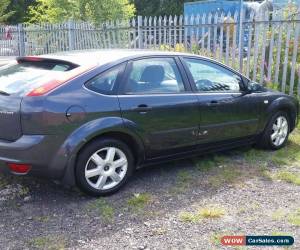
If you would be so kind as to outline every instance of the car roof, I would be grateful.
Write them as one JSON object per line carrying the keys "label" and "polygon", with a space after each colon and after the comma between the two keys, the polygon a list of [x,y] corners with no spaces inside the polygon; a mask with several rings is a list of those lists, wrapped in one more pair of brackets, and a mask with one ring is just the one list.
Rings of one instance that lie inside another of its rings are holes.
{"label": "car roof", "polygon": [[192,54],[164,51],[147,50],[127,49],[119,50],[121,49],[104,49],[102,50],[95,50],[73,51],[61,52],[57,53],[38,56],[39,57],[50,59],[54,59],[58,60],[67,61],[79,65],[87,65],[94,64],[101,65],[123,59],[138,57],[145,56],[161,56],[159,55],[165,56],[169,55],[170,56],[187,55],[192,56]]}
{"label": "car roof", "polygon": [[[171,51],[148,50],[142,49],[93,49],[89,50],[75,50],[71,51],[59,52],[51,54],[47,54],[38,56],[28,56],[34,58],[38,57],[39,58],[58,60],[72,63],[76,65],[83,66],[93,66],[97,65],[100,66],[106,64],[115,62],[120,60],[123,61],[129,60],[135,58],[146,56],[182,56],[195,57],[213,62],[222,66],[238,74],[241,74],[234,69],[226,65],[211,58],[190,53],[177,52]],[[27,58],[27,56],[23,57],[19,57],[18,59]],[[243,76],[245,78],[249,80],[247,77]]]}

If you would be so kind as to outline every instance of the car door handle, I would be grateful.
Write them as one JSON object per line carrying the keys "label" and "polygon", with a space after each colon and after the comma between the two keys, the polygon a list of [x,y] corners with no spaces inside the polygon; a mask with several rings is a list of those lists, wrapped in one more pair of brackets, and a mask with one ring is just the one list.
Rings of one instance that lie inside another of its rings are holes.
{"label": "car door handle", "polygon": [[209,102],[208,105],[209,106],[215,106],[219,105],[219,102],[217,100],[213,100]]}
{"label": "car door handle", "polygon": [[149,106],[145,104],[140,104],[142,105],[139,105],[131,110],[142,113],[145,113],[152,110],[152,107]]}

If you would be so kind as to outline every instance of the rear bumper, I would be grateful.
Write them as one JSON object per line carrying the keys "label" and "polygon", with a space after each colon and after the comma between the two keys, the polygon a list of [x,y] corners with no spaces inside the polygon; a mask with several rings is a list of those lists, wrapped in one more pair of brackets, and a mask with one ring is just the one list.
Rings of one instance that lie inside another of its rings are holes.
{"label": "rear bumper", "polygon": [[27,164],[31,165],[31,169],[27,175],[43,177],[54,179],[59,179],[63,177],[64,172],[67,161],[67,157],[64,155],[60,155],[59,151],[59,147],[61,142],[58,136],[50,135],[23,135],[17,140],[13,142],[5,141],[0,139],[0,171],[6,173],[10,173],[7,163],[12,163]]}

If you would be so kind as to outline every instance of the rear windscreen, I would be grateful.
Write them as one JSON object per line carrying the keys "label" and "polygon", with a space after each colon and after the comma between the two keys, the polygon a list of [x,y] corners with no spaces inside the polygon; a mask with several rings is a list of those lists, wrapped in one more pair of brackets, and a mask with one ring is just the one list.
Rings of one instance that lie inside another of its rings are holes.
{"label": "rear windscreen", "polygon": [[0,68],[0,94],[5,95],[17,94],[21,94],[26,93],[33,89],[41,83],[39,82],[50,80],[54,77],[64,72],[69,70],[74,69],[75,66],[71,64],[49,61],[39,61],[35,62],[21,61],[18,63],[11,64],[1,67]]}

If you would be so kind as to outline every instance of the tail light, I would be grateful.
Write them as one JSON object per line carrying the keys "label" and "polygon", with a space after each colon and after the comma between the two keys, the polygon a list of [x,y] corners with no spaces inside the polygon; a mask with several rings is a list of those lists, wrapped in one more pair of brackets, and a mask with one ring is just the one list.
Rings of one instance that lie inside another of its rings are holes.
{"label": "tail light", "polygon": [[7,164],[11,172],[19,174],[26,174],[30,171],[31,167],[31,165],[25,164],[11,163],[9,163]]}
{"label": "tail light", "polygon": [[84,67],[79,67],[74,69],[70,71],[64,72],[63,73],[61,76],[51,80],[42,84],[38,87],[34,89],[27,94],[27,96],[41,96],[51,91],[60,86],[73,79],[82,74],[95,67],[96,66],[88,66]]}

